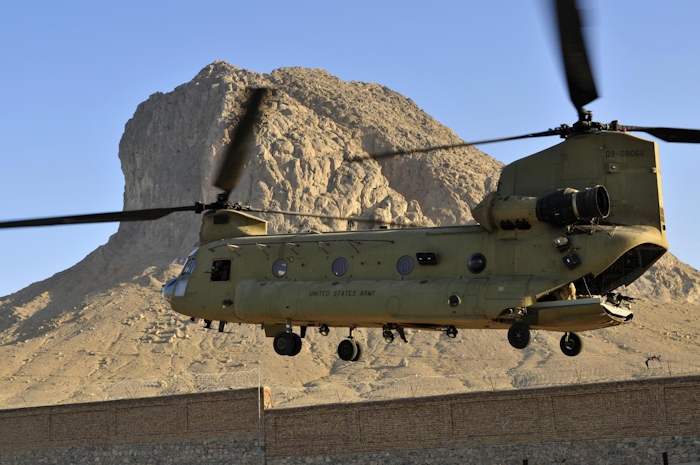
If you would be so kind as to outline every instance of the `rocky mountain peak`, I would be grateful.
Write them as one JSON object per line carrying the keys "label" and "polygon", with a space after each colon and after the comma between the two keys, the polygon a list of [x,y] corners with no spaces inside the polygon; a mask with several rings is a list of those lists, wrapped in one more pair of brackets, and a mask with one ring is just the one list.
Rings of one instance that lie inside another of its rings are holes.
{"label": "rocky mountain peak", "polygon": [[[118,149],[125,180],[124,209],[133,209],[183,205],[213,201],[218,191],[210,185],[228,136],[227,131],[240,117],[250,89],[261,86],[273,88],[259,132],[258,145],[237,188],[231,195],[232,201],[257,207],[346,216],[366,216],[430,226],[462,224],[472,221],[470,209],[495,187],[502,164],[473,147],[357,162],[357,158],[393,150],[442,145],[461,142],[454,132],[433,119],[409,99],[380,84],[343,81],[324,70],[289,67],[262,74],[244,70],[219,60],[203,68],[192,80],[167,93],[156,93],[140,104],[127,124]],[[60,289],[70,289],[73,294],[88,293],[96,280],[106,285],[187,254],[197,243],[200,217],[184,211],[153,222],[122,223],[117,233],[75,268],[55,276],[71,275]],[[632,288],[633,292],[694,302],[700,294],[697,271],[668,256]],[[347,222],[277,215],[260,215],[269,221],[269,232],[324,231],[348,228]],[[18,293],[30,300],[54,282],[53,278]],[[78,277],[87,275],[94,276],[90,281]]]}

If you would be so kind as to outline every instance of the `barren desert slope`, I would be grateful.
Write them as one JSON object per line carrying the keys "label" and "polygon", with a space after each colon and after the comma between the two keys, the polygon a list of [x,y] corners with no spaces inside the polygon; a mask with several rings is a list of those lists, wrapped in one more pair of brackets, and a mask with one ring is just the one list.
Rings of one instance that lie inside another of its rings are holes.
{"label": "barren desert slope", "polygon": [[[530,347],[520,352],[509,345],[504,331],[461,331],[455,340],[429,331],[409,331],[408,342],[385,343],[379,330],[357,330],[355,336],[366,345],[363,359],[355,364],[339,361],[335,349],[347,332],[338,330],[325,337],[310,329],[301,353],[295,357],[278,357],[259,327],[230,325],[221,334],[170,310],[160,296],[161,286],[180,269],[172,261],[185,256],[196,244],[200,218],[192,213],[179,213],[149,223],[123,223],[111,240],[70,269],[0,300],[0,409],[264,385],[272,387],[274,407],[333,402],[646,377],[700,372],[700,273],[668,254],[625,293],[636,297],[633,321],[623,326],[583,333],[584,353],[572,359],[559,352],[559,334],[539,331]],[[357,215],[401,219],[424,225],[459,225],[471,220],[470,208],[495,187],[501,164],[473,147],[355,164],[344,161],[351,155],[459,142],[458,138],[406,98],[378,84],[344,82],[320,69],[284,68],[263,76],[217,61],[171,93],[153,95],[138,107],[127,125],[118,150],[125,178],[124,209],[133,209],[213,200],[217,192],[210,185],[230,119],[239,114],[245,88],[261,84],[275,88],[253,157],[230,199],[262,208],[305,211],[344,216]],[[346,229],[345,222],[266,215],[271,232]]]}

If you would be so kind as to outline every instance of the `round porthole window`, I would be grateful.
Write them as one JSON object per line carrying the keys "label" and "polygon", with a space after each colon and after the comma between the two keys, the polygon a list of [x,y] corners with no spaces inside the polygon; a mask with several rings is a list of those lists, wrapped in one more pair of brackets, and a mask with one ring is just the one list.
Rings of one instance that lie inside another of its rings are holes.
{"label": "round porthole window", "polygon": [[344,257],[339,257],[333,262],[332,267],[332,271],[335,276],[342,276],[346,274],[349,267],[348,262]]}
{"label": "round porthole window", "polygon": [[273,264],[272,268],[272,272],[275,277],[281,277],[285,275],[287,270],[287,264],[285,260],[283,259],[277,259]]}
{"label": "round porthole window", "polygon": [[397,268],[398,272],[402,275],[408,275],[413,271],[414,267],[414,261],[412,257],[408,255],[405,255],[400,258],[397,263]]}
{"label": "round porthole window", "polygon": [[475,253],[469,257],[467,265],[470,272],[477,274],[483,272],[487,264],[485,256],[480,253]]}

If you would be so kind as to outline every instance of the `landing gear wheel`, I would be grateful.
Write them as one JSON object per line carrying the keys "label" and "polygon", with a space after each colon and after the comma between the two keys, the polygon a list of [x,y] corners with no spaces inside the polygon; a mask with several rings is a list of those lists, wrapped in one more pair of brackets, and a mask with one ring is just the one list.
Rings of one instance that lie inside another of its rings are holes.
{"label": "landing gear wheel", "polygon": [[289,355],[294,356],[298,354],[301,350],[302,346],[302,340],[300,336],[295,333],[292,333],[293,338],[294,342],[294,347],[292,351]]}
{"label": "landing gear wheel", "polygon": [[582,342],[580,338],[577,334],[573,333],[565,333],[560,342],[560,347],[562,351],[565,355],[572,357],[577,355],[581,352],[582,348]]}
{"label": "landing gear wheel", "polygon": [[280,355],[291,355],[295,348],[294,333],[281,332],[276,335],[273,342],[273,345],[276,353]]}
{"label": "landing gear wheel", "polygon": [[509,328],[508,333],[508,338],[509,342],[514,348],[518,349],[522,349],[526,348],[529,344],[531,340],[531,331],[530,327],[526,323],[520,322],[516,322]]}
{"label": "landing gear wheel", "polygon": [[352,361],[358,356],[359,348],[355,341],[351,339],[346,339],[341,341],[338,347],[337,353],[341,360],[348,361]]}
{"label": "landing gear wheel", "polygon": [[456,327],[451,325],[446,329],[445,333],[448,337],[453,339],[457,337],[458,332],[456,328]]}
{"label": "landing gear wheel", "polygon": [[353,341],[355,344],[357,348],[357,354],[353,357],[351,361],[355,362],[359,360],[362,356],[362,347],[360,343]]}

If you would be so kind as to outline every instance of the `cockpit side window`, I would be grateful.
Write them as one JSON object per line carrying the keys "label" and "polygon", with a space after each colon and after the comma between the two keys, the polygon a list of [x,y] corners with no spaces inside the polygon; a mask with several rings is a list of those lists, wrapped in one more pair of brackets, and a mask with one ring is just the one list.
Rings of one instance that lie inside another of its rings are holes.
{"label": "cockpit side window", "polygon": [[212,265],[211,274],[211,281],[230,281],[231,260],[214,260]]}
{"label": "cockpit side window", "polygon": [[183,267],[182,272],[181,270],[181,275],[191,275],[194,270],[196,264],[196,260],[193,258],[188,258],[188,259]]}

